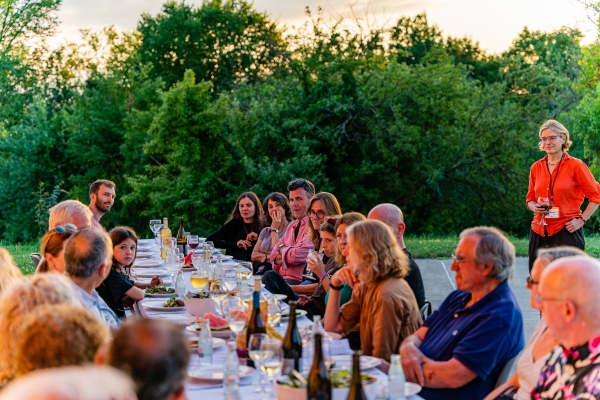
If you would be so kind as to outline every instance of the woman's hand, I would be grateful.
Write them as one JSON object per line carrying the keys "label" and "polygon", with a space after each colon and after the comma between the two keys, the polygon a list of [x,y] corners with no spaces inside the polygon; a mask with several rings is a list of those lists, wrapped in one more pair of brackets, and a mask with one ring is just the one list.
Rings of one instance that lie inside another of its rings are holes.
{"label": "woman's hand", "polygon": [[160,277],[156,276],[152,278],[150,283],[150,287],[155,287],[163,284],[163,280]]}
{"label": "woman's hand", "polygon": [[299,296],[298,294],[298,299],[297,301],[300,306],[305,306],[310,300],[310,298],[308,296],[300,294]]}
{"label": "woman's hand", "polygon": [[239,240],[237,243],[237,247],[247,249],[251,244],[249,240]]}
{"label": "woman's hand", "polygon": [[565,224],[565,226],[570,233],[572,233],[584,226],[585,223],[582,218],[573,218],[573,219]]}
{"label": "woman's hand", "polygon": [[257,241],[258,239],[258,234],[254,232],[251,232],[247,234],[246,242],[247,241],[249,242],[253,241]]}
{"label": "woman's hand", "polygon": [[307,260],[307,267],[312,271],[315,276],[320,276],[325,270],[325,266],[323,262],[319,259],[317,257],[316,262],[312,257],[308,257]]}
{"label": "woman's hand", "polygon": [[349,286],[354,290],[355,286],[359,284],[360,282],[358,278],[350,268],[346,267],[336,272],[331,279],[331,283],[335,286],[340,286],[343,282]]}
{"label": "woman's hand", "polygon": [[274,210],[272,216],[272,220],[271,229],[274,230],[276,229],[281,231],[283,227],[283,216],[279,210]]}
{"label": "woman's hand", "polygon": [[540,207],[539,204],[534,201],[530,201],[528,204],[528,208],[535,214],[545,215],[548,214],[548,209],[544,207]]}

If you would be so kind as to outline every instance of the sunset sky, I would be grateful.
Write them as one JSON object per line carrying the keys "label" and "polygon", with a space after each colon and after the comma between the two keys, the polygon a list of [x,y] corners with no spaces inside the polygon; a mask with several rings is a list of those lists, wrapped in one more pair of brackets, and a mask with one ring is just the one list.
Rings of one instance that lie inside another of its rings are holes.
{"label": "sunset sky", "polygon": [[[393,24],[402,15],[412,16],[425,11],[430,22],[437,24],[444,34],[457,37],[469,36],[480,43],[481,47],[491,52],[498,53],[507,49],[518,34],[526,26],[533,30],[549,31],[565,25],[579,28],[585,35],[584,44],[592,42],[598,34],[597,26],[590,21],[581,3],[577,0],[352,0],[255,0],[254,5],[257,10],[267,12],[272,18],[289,27],[300,25],[305,21],[304,11],[307,6],[314,10],[320,5],[323,9],[326,17],[335,18],[341,15],[348,16],[351,5],[357,16],[369,15],[369,23],[381,26]],[[142,12],[157,14],[165,0],[63,0],[59,16],[61,23],[54,41],[75,40],[79,37],[78,31],[83,28],[95,30],[111,25],[122,30],[134,30]],[[187,4],[201,4],[199,0],[187,0]]]}

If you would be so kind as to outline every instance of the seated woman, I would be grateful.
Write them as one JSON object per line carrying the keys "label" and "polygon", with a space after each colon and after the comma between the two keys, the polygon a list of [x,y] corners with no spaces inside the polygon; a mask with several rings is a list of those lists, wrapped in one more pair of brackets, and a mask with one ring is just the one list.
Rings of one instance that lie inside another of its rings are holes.
{"label": "seated woman", "polygon": [[136,256],[138,239],[136,234],[130,227],[115,227],[109,233],[113,246],[113,258],[112,267],[108,276],[96,290],[101,297],[119,318],[125,318],[124,303],[129,306],[135,301],[142,300],[145,296],[143,289],[157,286],[163,284],[162,278],[155,277],[148,283],[134,282],[128,276],[125,269],[130,268],[134,261]]}
{"label": "seated woman", "polygon": [[215,247],[225,249],[227,255],[232,255],[234,259],[246,261],[251,261],[252,252],[258,239],[259,234],[263,228],[263,209],[257,196],[252,192],[245,192],[240,195],[232,212],[228,221],[220,228],[207,237],[206,241],[212,241]]}
{"label": "seated woman", "polygon": [[[545,320],[540,319],[528,343],[522,352],[517,364],[517,370],[510,379],[490,393],[484,400],[495,400],[501,393],[519,400],[530,399],[532,390],[536,385],[540,372],[552,350],[559,342],[549,333]],[[540,310],[541,305],[537,303],[538,285],[543,271],[552,261],[564,257],[587,255],[581,249],[565,246],[563,247],[545,248],[539,249],[531,271],[531,275],[527,280],[526,286],[530,291],[530,307]]]}
{"label": "seated woman", "polygon": [[263,202],[263,210],[267,210],[265,218],[265,227],[260,233],[251,255],[251,259],[253,263],[253,273],[256,275],[261,275],[272,268],[269,258],[273,248],[284,234],[293,217],[288,199],[281,193],[275,192],[268,195]]}
{"label": "seated woman", "polygon": [[64,243],[77,231],[76,225],[67,224],[64,226],[59,226],[50,230],[42,237],[41,242],[40,252],[43,258],[37,266],[36,273],[51,272],[57,272],[61,274],[65,272],[65,266],[63,250]]}
{"label": "seated woman", "polygon": [[[415,296],[404,279],[409,269],[409,260],[400,248],[389,227],[378,221],[370,220],[356,223],[348,231],[348,254],[347,259],[349,268],[342,268],[332,277],[330,285],[330,300],[327,307],[325,321],[325,331],[335,331],[341,329],[348,334],[360,323],[360,336],[363,354],[378,357],[388,361],[391,355],[397,353],[402,340],[416,331],[422,323]],[[339,309],[339,293],[343,282],[354,289],[350,301]],[[362,281],[358,282],[357,275]]]}

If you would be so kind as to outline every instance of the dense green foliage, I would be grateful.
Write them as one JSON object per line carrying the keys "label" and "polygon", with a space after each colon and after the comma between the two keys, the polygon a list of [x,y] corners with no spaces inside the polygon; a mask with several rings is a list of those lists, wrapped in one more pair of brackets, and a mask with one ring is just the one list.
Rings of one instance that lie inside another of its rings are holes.
{"label": "dense green foliage", "polygon": [[43,231],[43,208],[53,202],[75,197],[87,203],[87,186],[96,179],[111,179],[117,183],[117,198],[114,208],[102,221],[108,227],[126,223],[147,237],[148,218],[183,216],[190,230],[204,235],[224,223],[239,193],[253,189],[261,198],[273,191],[285,192],[287,181],[302,176],[314,182],[318,190],[334,192],[344,210],[366,212],[377,203],[392,202],[403,208],[411,234],[453,234],[471,225],[494,225],[521,237],[527,234],[531,216],[524,206],[530,165],[542,155],[537,149],[537,128],[548,118],[558,118],[571,129],[575,143],[573,154],[590,162],[596,175],[600,170],[597,158],[600,103],[597,75],[600,51],[597,45],[582,49],[579,44],[580,32],[566,28],[551,32],[523,31],[504,54],[489,55],[470,39],[443,37],[440,29],[428,23],[425,14],[402,18],[390,29],[361,29],[356,33],[341,28],[341,23],[327,28],[319,16],[308,14],[305,26],[290,34],[244,0],[206,0],[199,6],[170,1],[158,15],[142,15],[135,33],[120,34],[109,28],[99,33],[84,32],[84,45],[66,44],[51,52],[29,49],[22,44],[33,35],[42,39],[50,33],[58,0],[32,0],[21,4],[36,4],[40,29],[19,35],[8,45],[0,38],[0,218],[5,224],[0,236],[9,242],[32,241]]}

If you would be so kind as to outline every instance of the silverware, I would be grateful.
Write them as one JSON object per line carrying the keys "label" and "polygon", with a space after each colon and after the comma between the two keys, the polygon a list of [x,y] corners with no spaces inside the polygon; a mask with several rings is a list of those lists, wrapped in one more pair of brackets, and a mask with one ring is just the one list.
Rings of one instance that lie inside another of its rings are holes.
{"label": "silverware", "polygon": [[[222,384],[218,384],[216,385],[200,386],[192,387],[188,387],[187,390],[192,391],[203,390],[216,389],[221,388],[224,386]],[[251,381],[250,383],[240,383],[239,386],[247,386],[251,385]]]}

